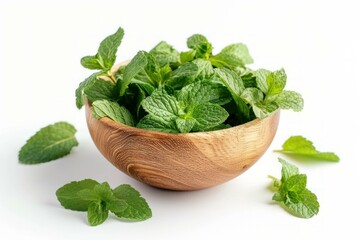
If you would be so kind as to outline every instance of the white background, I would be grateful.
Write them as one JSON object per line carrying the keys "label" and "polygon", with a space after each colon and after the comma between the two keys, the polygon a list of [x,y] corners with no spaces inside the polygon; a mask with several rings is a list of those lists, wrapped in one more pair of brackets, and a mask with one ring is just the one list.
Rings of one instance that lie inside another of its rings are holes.
{"label": "white background", "polygon": [[[75,3],[40,1],[8,1],[0,0],[0,174],[0,239],[341,239],[359,239],[359,146],[360,140],[358,123],[360,78],[358,69],[360,65],[359,8],[355,1],[214,1],[119,1],[79,1]],[[299,113],[283,111],[277,135],[266,154],[248,171],[232,181],[207,190],[188,192],[172,192],[152,188],[136,181],[118,171],[103,158],[94,145],[87,130],[83,109],[79,111],[75,106],[74,91],[78,85],[91,72],[82,68],[78,60],[83,56],[95,53],[101,40],[116,30],[121,25],[125,30],[125,36],[118,53],[118,61],[129,59],[139,50],[149,50],[161,40],[166,40],[180,50],[186,50],[186,38],[194,33],[203,33],[213,44],[215,53],[228,44],[239,42],[247,44],[255,61],[253,68],[266,68],[274,70],[284,67],[288,76],[287,88],[302,93],[305,100],[305,109]],[[102,225],[95,227],[87,226],[85,213],[66,210],[59,205],[54,192],[65,183],[90,177],[99,181],[108,181],[112,187],[126,182],[137,188],[148,201],[153,211],[153,217],[147,221],[136,223],[121,222],[111,217]],[[271,181],[267,178],[268,174],[279,176],[281,167],[277,160],[278,155],[270,151],[279,148],[289,136],[300,134],[311,139],[320,150],[336,152],[342,159],[339,163],[314,163],[293,161],[308,177],[308,187],[317,194],[321,207],[318,215],[308,220],[294,217],[271,201],[272,193],[266,188]],[[30,136],[42,127],[60,120],[67,121],[75,125],[78,130],[77,135],[80,144],[68,157],[45,164],[28,166],[18,163],[17,155],[20,148]]]}

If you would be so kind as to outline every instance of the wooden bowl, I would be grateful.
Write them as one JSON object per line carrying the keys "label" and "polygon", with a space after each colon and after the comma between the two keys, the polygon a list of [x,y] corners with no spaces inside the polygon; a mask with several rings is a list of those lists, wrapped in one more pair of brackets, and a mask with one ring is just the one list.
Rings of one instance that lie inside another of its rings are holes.
{"label": "wooden bowl", "polygon": [[174,190],[194,190],[208,188],[225,182],[241,174],[256,162],[265,152],[271,143],[277,130],[280,115],[279,111],[268,118],[254,120],[245,124],[223,130],[181,134],[175,134],[151,131],[128,126],[114,121],[108,118],[95,119],[92,113],[90,103],[85,103],[87,123],[92,139],[99,150],[114,166],[130,176],[144,183],[160,188]]}

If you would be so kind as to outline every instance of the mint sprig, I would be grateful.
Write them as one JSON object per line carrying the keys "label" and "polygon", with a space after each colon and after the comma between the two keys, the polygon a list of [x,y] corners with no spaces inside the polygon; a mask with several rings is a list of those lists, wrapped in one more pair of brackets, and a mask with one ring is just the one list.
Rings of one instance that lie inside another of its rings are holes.
{"label": "mint sprig", "polygon": [[77,211],[87,211],[88,223],[92,226],[98,225],[104,222],[108,217],[110,211],[120,218],[133,221],[142,221],[152,217],[152,212],[145,199],[141,197],[140,193],[129,185],[125,184],[119,186],[113,190],[112,190],[107,182],[101,184],[94,180],[90,179],[83,179],[85,180],[71,182],[58,189],[56,193],[57,198],[62,206],[67,209]]}
{"label": "mint sprig", "polygon": [[295,166],[291,164],[280,158],[279,157],[279,161],[282,165],[282,169],[281,171],[282,175],[280,180],[276,178],[271,176],[274,181],[273,185],[275,192],[272,199],[280,203],[287,211],[296,216],[303,218],[310,218],[317,214],[318,214],[320,205],[319,204],[316,195],[306,188],[307,180],[307,175],[299,173],[299,169]]}
{"label": "mint sprig", "polygon": [[18,155],[20,163],[27,164],[35,164],[48,162],[62,157],[69,154],[72,148],[78,145],[78,142],[75,137],[76,130],[74,126],[66,122],[57,122],[57,123],[50,125],[40,129],[36,134],[32,136],[20,150]]}

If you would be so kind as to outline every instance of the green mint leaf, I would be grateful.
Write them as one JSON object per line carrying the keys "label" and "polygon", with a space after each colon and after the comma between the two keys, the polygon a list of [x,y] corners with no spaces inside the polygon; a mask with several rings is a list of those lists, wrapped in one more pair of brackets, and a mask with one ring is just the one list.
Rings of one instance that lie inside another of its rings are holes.
{"label": "green mint leaf", "polygon": [[160,66],[164,66],[168,64],[178,64],[180,61],[180,54],[170,45],[166,42],[164,41],[162,41],[154,47],[149,53],[154,56],[154,57],[159,64]]}
{"label": "green mint leaf", "polygon": [[113,190],[114,196],[121,200],[124,200],[128,205],[128,206],[125,210],[118,212],[115,213],[119,218],[129,220],[138,221],[142,221],[147,219],[151,217],[152,216],[152,212],[149,206],[146,201],[143,197],[141,197],[140,193],[132,187],[129,185],[125,184],[119,186]]}
{"label": "green mint leaf", "polygon": [[180,133],[187,133],[191,131],[196,122],[196,120],[191,118],[183,119],[185,118],[178,118],[174,121],[176,122],[176,126]]}
{"label": "green mint leaf", "polygon": [[188,62],[186,63],[181,65],[174,71],[170,74],[170,77],[168,81],[166,81],[166,84],[176,89],[179,89],[193,82],[197,76],[199,72],[199,69],[197,65],[192,62]]}
{"label": "green mint leaf", "polygon": [[298,112],[302,110],[303,109],[304,101],[301,95],[298,93],[297,92],[284,90],[278,95],[275,101],[278,106],[282,109],[291,109],[296,112]]}
{"label": "green mint leaf", "polygon": [[196,75],[196,77],[202,79],[208,78],[215,73],[214,72],[212,65],[210,61],[204,59],[198,58],[191,62],[193,63],[198,67],[198,71]]}
{"label": "green mint leaf", "polygon": [[86,56],[82,58],[81,59],[81,65],[86,68],[89,69],[93,70],[98,69],[103,69],[103,66],[101,65],[100,64],[97,57],[95,56]]}
{"label": "green mint leaf", "polygon": [[242,92],[241,97],[244,101],[252,105],[254,105],[257,103],[262,102],[264,98],[264,94],[263,93],[260,89],[251,87],[247,88],[244,88],[246,89]]}
{"label": "green mint leaf", "polygon": [[271,73],[271,71],[264,69],[260,69],[253,72],[253,73],[256,78],[256,82],[258,87],[263,93],[267,94],[268,92],[269,86],[268,88],[267,79],[268,77]]}
{"label": "green mint leaf", "polygon": [[136,126],[136,127],[149,130],[162,132],[173,133],[179,133],[179,131],[177,127],[175,121],[177,121],[172,119],[170,120],[164,120],[163,118],[153,115],[149,114],[142,118]]}
{"label": "green mint leaf", "polygon": [[135,56],[130,62],[131,63],[127,64],[124,70],[123,79],[120,83],[120,96],[123,96],[131,81],[140,71],[144,69],[144,68],[147,64],[147,58],[143,51],[139,51]]}
{"label": "green mint leaf", "polygon": [[256,77],[253,72],[246,69],[245,72],[241,73],[241,78],[242,78],[245,89],[248,88],[258,88],[257,81],[256,82]]}
{"label": "green mint leaf", "polygon": [[338,156],[334,153],[330,152],[321,152],[319,151],[314,147],[312,142],[305,138],[301,136],[291,136],[290,138],[286,140],[282,147],[284,149],[280,150],[276,150],[276,152],[280,152],[286,154],[298,156],[301,156],[312,159],[317,159],[326,161],[337,162],[340,160]]}
{"label": "green mint leaf", "polygon": [[204,36],[200,34],[195,34],[193,35],[187,39],[187,46],[191,49],[195,50],[196,52],[195,57],[198,58],[203,58],[208,59],[212,52],[212,46]]}
{"label": "green mint leaf", "polygon": [[282,165],[282,175],[281,182],[275,178],[274,183],[276,186],[277,191],[273,196],[273,200],[283,203],[283,207],[289,211],[293,215],[304,218],[309,218],[315,216],[319,211],[319,204],[316,195],[306,188],[307,178],[305,174],[299,174],[299,171],[297,167],[289,163],[284,160],[279,158],[279,161]]}
{"label": "green mint leaf", "polygon": [[204,131],[210,128],[212,128],[221,124],[227,119],[229,115],[227,111],[219,105],[210,103],[202,103],[204,104],[197,105],[194,109],[192,113],[192,116],[196,121],[193,128],[194,131]]}
{"label": "green mint leaf", "polygon": [[165,90],[160,89],[155,91],[148,97],[143,100],[142,105],[145,110],[146,111],[151,114],[158,117],[162,118],[166,121],[170,121],[175,120],[178,115],[179,117],[182,113],[181,109],[177,100],[174,96],[167,94]]}
{"label": "green mint leaf", "polygon": [[186,52],[181,52],[180,55],[180,60],[182,64],[187,63],[185,62],[189,62],[193,60],[194,60],[196,53],[196,51],[194,50],[190,50]]}
{"label": "green mint leaf", "polygon": [[268,117],[276,112],[279,108],[279,106],[274,102],[258,102],[253,105],[252,104],[253,110],[253,111],[256,117],[262,119]]}
{"label": "green mint leaf", "polygon": [[97,76],[98,76],[103,73],[101,72],[96,72],[91,75],[82,82],[79,85],[75,92],[76,100],[76,105],[78,109],[81,109],[84,104],[84,90],[88,85],[92,84],[92,82],[96,80]]}
{"label": "green mint leaf", "polygon": [[215,73],[219,78],[220,80],[226,87],[231,94],[238,108],[239,112],[244,119],[245,121],[250,119],[250,110],[246,103],[240,97],[245,88],[241,79],[235,72],[227,69],[223,69],[217,68],[218,69],[214,69]]}
{"label": "green mint leaf", "polygon": [[225,67],[233,69],[237,67],[243,67],[247,64],[249,64],[253,63],[253,60],[249,53],[247,46],[241,43],[237,43],[239,44],[233,44],[228,46],[224,48],[221,52],[210,59],[213,65],[219,68],[221,68]]}
{"label": "green mint leaf", "polygon": [[291,192],[287,195],[287,199],[284,203],[284,204],[289,211],[291,213],[296,216],[303,218],[310,218],[317,214],[318,214],[320,205],[317,199],[316,195],[309,190],[305,188],[300,192]]}
{"label": "green mint leaf", "polygon": [[96,78],[93,78],[90,83],[89,81],[86,85],[83,90],[83,92],[88,100],[92,101],[93,102],[97,100],[107,99],[108,100],[116,100],[118,95],[116,88],[116,85],[115,85],[111,82]]}
{"label": "green mint leaf", "polygon": [[129,111],[124,107],[119,105],[118,103],[109,101],[104,99],[105,100],[98,100],[92,103],[92,107],[94,115],[97,118],[107,117],[117,122],[119,122],[129,126],[134,126],[134,121],[133,117]]}
{"label": "green mint leaf", "polygon": [[88,208],[87,219],[88,217],[88,223],[92,226],[96,226],[103,223],[108,217],[108,210],[106,207],[106,203],[101,201],[99,202],[91,202]]}
{"label": "green mint leaf", "polygon": [[97,181],[90,179],[86,179],[81,181],[75,181],[67,184],[57,190],[56,193],[57,198],[61,204],[64,208],[76,211],[87,211],[90,203],[95,200],[99,200],[97,196],[93,190],[95,186],[99,184]]}
{"label": "green mint leaf", "polygon": [[287,77],[285,72],[283,68],[279,70],[271,73],[267,76],[266,80],[268,88],[268,90],[266,94],[268,98],[268,96],[280,94],[283,90],[285,88]]}
{"label": "green mint leaf", "polygon": [[35,164],[42,163],[57,159],[69,154],[72,148],[78,145],[78,143],[75,137],[76,129],[71,124],[64,122],[59,122],[42,128],[32,136],[20,150],[18,155],[20,163],[27,164]]}
{"label": "green mint leaf", "polygon": [[295,165],[291,164],[280,158],[278,158],[278,159],[282,166],[281,174],[282,174],[281,182],[285,182],[286,181],[292,176],[299,174],[299,170]]}
{"label": "green mint leaf", "polygon": [[88,56],[84,57],[81,59],[81,63],[85,68],[94,69],[110,70],[111,68],[114,64],[115,63],[117,50],[121,43],[124,33],[123,29],[122,28],[118,28],[118,30],[113,34],[107,37],[101,42],[96,55],[94,56]]}
{"label": "green mint leaf", "polygon": [[219,84],[208,81],[198,81],[184,87],[178,92],[177,97],[178,100],[183,107],[193,107],[200,104],[209,102],[222,105],[227,103],[231,101],[231,96],[227,88]]}

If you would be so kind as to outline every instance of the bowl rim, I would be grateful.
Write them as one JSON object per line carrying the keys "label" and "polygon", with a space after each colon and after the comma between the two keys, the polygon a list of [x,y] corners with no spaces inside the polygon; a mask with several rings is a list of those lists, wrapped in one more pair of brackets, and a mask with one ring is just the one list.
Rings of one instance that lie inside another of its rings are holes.
{"label": "bowl rim", "polygon": [[111,127],[115,129],[121,129],[127,128],[132,131],[141,132],[161,136],[190,136],[188,137],[194,136],[198,136],[205,135],[222,133],[231,132],[244,128],[248,128],[257,125],[262,122],[270,118],[280,115],[280,109],[275,111],[265,118],[259,119],[261,118],[256,118],[250,121],[236,126],[232,126],[229,128],[222,129],[209,131],[198,132],[180,133],[171,133],[163,132],[152,130],[139,128],[134,126],[130,126],[113,120],[108,117],[104,117],[97,119],[93,116],[91,100],[85,99],[85,107],[88,108],[89,113],[85,115],[91,115],[92,120],[98,121]]}

